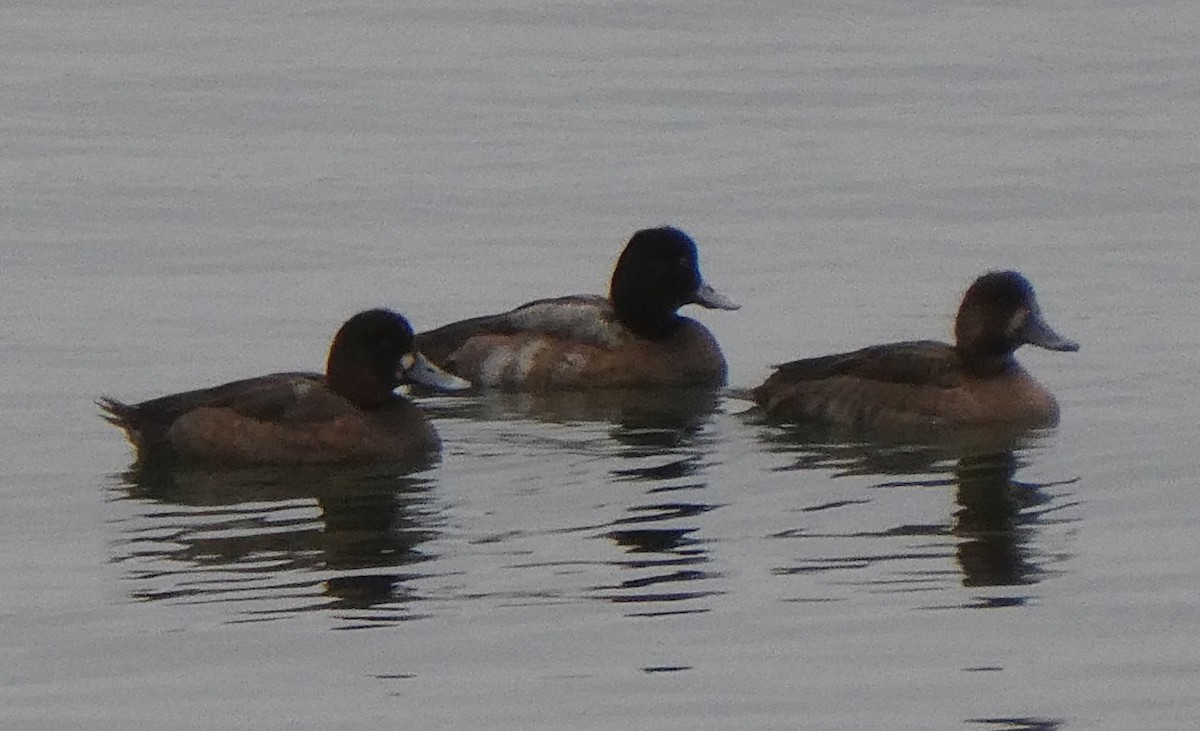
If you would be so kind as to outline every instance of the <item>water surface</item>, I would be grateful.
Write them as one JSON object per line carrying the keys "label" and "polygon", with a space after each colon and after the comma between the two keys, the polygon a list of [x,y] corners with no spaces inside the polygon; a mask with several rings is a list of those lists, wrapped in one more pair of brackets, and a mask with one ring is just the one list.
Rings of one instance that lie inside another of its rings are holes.
{"label": "water surface", "polygon": [[[1200,331],[1190,312],[1196,278],[1200,13],[1184,2],[1121,3],[540,4],[519,1],[485,6],[206,4],[13,5],[0,32],[4,288],[3,470],[0,719],[18,728],[383,728],[774,728],[1177,729],[1193,725],[1200,665],[1195,589],[1195,373]],[[756,385],[776,362],[897,339],[946,337],[960,292],[987,268],[1018,267],[1036,284],[1048,320],[1084,346],[1077,355],[1022,351],[1021,361],[1060,397],[1062,425],[1030,435],[909,445],[852,442],[760,423],[736,397],[674,394],[661,399],[423,398],[447,446],[440,465],[421,470],[142,472],[91,402],[102,393],[131,400],[276,370],[320,367],[331,333],[353,311],[382,304],[403,310],[420,329],[550,295],[603,291],[620,246],[637,227],[675,223],[696,236],[706,278],[744,306],[738,312],[694,312],[723,343],[735,388]]]}

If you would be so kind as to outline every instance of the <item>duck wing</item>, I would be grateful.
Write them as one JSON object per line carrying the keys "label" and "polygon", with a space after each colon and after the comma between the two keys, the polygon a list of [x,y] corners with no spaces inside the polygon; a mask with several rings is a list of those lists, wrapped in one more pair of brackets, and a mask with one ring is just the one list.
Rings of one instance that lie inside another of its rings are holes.
{"label": "duck wing", "polygon": [[882,427],[940,424],[960,406],[963,377],[957,352],[949,345],[933,341],[915,341],[868,347],[851,352],[795,361],[781,365],[765,382],[753,391],[754,400],[770,415],[804,422],[813,421],[851,426]]}
{"label": "duck wing", "polygon": [[904,385],[950,388],[957,383],[961,365],[959,357],[954,348],[945,343],[926,340],[877,345],[850,352],[799,360],[779,365],[768,381],[799,382],[818,381],[839,377],[847,377],[864,381]]}
{"label": "duck wing", "polygon": [[152,448],[167,443],[169,430],[178,418],[202,408],[225,409],[243,417],[264,421],[279,421],[294,419],[320,418],[310,403],[315,400],[312,396],[325,392],[322,375],[317,373],[288,372],[240,380],[214,387],[173,394],[133,404],[127,404],[105,396],[97,401],[107,421],[125,430],[136,443]]}
{"label": "duck wing", "polygon": [[610,347],[616,343],[620,328],[608,298],[597,295],[574,295],[537,300],[500,314],[477,317],[448,324],[416,335],[417,348],[435,363],[443,364],[453,359],[453,354],[471,338],[490,335],[537,335]]}

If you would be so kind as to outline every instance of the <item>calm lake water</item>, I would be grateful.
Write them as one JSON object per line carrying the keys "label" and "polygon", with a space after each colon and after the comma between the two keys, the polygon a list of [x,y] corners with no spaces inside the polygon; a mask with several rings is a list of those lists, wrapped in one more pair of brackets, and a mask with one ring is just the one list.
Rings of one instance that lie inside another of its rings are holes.
{"label": "calm lake water", "polygon": [[[916,3],[912,2],[696,3],[289,4],[9,3],[0,37],[3,346],[0,544],[0,725],[5,728],[1192,729],[1200,713],[1197,404],[1200,159],[1200,5],[1182,2]],[[604,290],[619,248],[635,229],[667,222],[696,237],[706,278],[744,307],[736,312],[694,312],[723,343],[734,388],[760,383],[772,363],[890,340],[947,336],[958,297],[973,277],[990,268],[1019,268],[1034,281],[1049,322],[1084,346],[1078,354],[1022,352],[1022,362],[1060,397],[1061,426],[1009,442],[967,434],[946,445],[835,444],[756,422],[737,398],[683,395],[622,401],[483,397],[424,399],[447,445],[441,465],[406,476],[378,470],[129,474],[130,449],[92,404],[102,393],[131,400],[276,370],[320,367],[333,330],[359,308],[392,305],[422,329],[545,296]]]}

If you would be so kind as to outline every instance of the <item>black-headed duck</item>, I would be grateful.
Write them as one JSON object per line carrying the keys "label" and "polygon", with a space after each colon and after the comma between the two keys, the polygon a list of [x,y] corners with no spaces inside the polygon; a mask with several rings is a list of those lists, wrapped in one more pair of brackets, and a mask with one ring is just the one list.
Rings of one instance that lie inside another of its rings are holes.
{"label": "black-headed duck", "polygon": [[406,318],[390,310],[376,309],[358,313],[341,326],[330,345],[325,374],[302,372],[278,373],[161,397],[131,405],[107,398],[99,400],[106,419],[125,431],[141,462],[164,458],[246,464],[290,464],[412,459],[435,455],[441,446],[437,433],[419,408],[393,390],[405,383],[419,383],[436,389],[453,390],[469,387],[470,383],[439,370],[414,348],[414,334]]}
{"label": "black-headed duck", "polygon": [[688,303],[716,309],[737,309],[737,305],[705,283],[700,276],[695,241],[675,227],[640,230],[633,235],[615,265],[608,296],[580,295],[538,300],[501,314],[472,318],[418,334],[417,344],[436,364],[478,385],[513,391],[541,391],[682,386],[718,387],[726,383],[727,365],[714,336],[697,321],[678,315],[677,310]]}
{"label": "black-headed duck", "polygon": [[1055,398],[1017,363],[1013,352],[1025,343],[1056,351],[1076,351],[1080,346],[1056,333],[1043,319],[1031,283],[1017,271],[994,271],[977,278],[965,293],[954,324],[955,345],[932,341],[915,341],[873,346],[851,352],[799,360],[778,366],[762,385],[753,390],[754,400],[772,419],[868,428],[976,425],[1054,426],[1059,412]]}

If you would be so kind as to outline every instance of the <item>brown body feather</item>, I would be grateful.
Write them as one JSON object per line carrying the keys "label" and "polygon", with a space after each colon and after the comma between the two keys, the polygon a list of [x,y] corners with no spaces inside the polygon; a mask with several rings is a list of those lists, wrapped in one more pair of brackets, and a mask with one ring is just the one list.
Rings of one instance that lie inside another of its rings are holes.
{"label": "brown body feather", "polygon": [[675,327],[664,337],[649,339],[634,334],[617,319],[607,299],[596,296],[576,296],[536,301],[506,313],[460,321],[416,336],[419,349],[440,366],[479,385],[511,390],[540,391],[679,386],[720,386],[725,382],[727,366],[716,340],[704,326],[689,318],[678,317]]}
{"label": "brown body feather", "polygon": [[971,371],[953,346],[933,341],[915,341],[870,347],[846,353],[796,361],[782,365],[753,393],[756,401],[768,415],[784,419],[878,428],[996,423],[1044,426],[1056,424],[1059,410],[1053,396],[1012,359],[982,374]]}
{"label": "brown body feather", "polygon": [[105,419],[124,430],[142,462],[179,458],[248,464],[257,463],[284,464],[415,459],[435,455],[440,446],[436,432],[418,408],[393,390],[404,383],[417,382],[436,388],[460,388],[469,385],[434,368],[414,349],[412,328],[403,316],[386,309],[362,311],[346,321],[334,336],[326,363],[326,373],[283,372],[170,395],[130,405],[105,397],[98,402]]}
{"label": "brown body feather", "polygon": [[538,300],[506,312],[457,322],[417,335],[417,344],[433,362],[479,385],[513,391],[550,391],[658,387],[719,387],[725,383],[727,366],[715,339],[699,322],[678,316],[679,307],[690,304],[719,309],[737,309],[737,305],[703,282],[699,271],[695,241],[673,226],[636,231],[622,252],[611,277],[608,297],[580,295]]}
{"label": "brown body feather", "polygon": [[1077,351],[1079,345],[1055,333],[1043,319],[1030,282],[1017,271],[995,271],[979,276],[965,292],[955,320],[955,345],[926,340],[874,346],[846,353],[799,360],[779,366],[767,380],[753,391],[753,398],[768,415],[777,419],[870,428],[982,425],[1050,426],[1058,423],[1058,406],[1053,396],[1017,363],[1012,354],[1024,344],[1065,352]]}
{"label": "brown body feather", "polygon": [[323,375],[310,373],[280,373],[167,396],[131,405],[105,398],[98,401],[107,420],[124,430],[143,461],[161,456],[244,463],[314,463],[408,458],[436,452],[441,442],[416,406],[401,397],[374,409],[364,410],[325,388]]}

